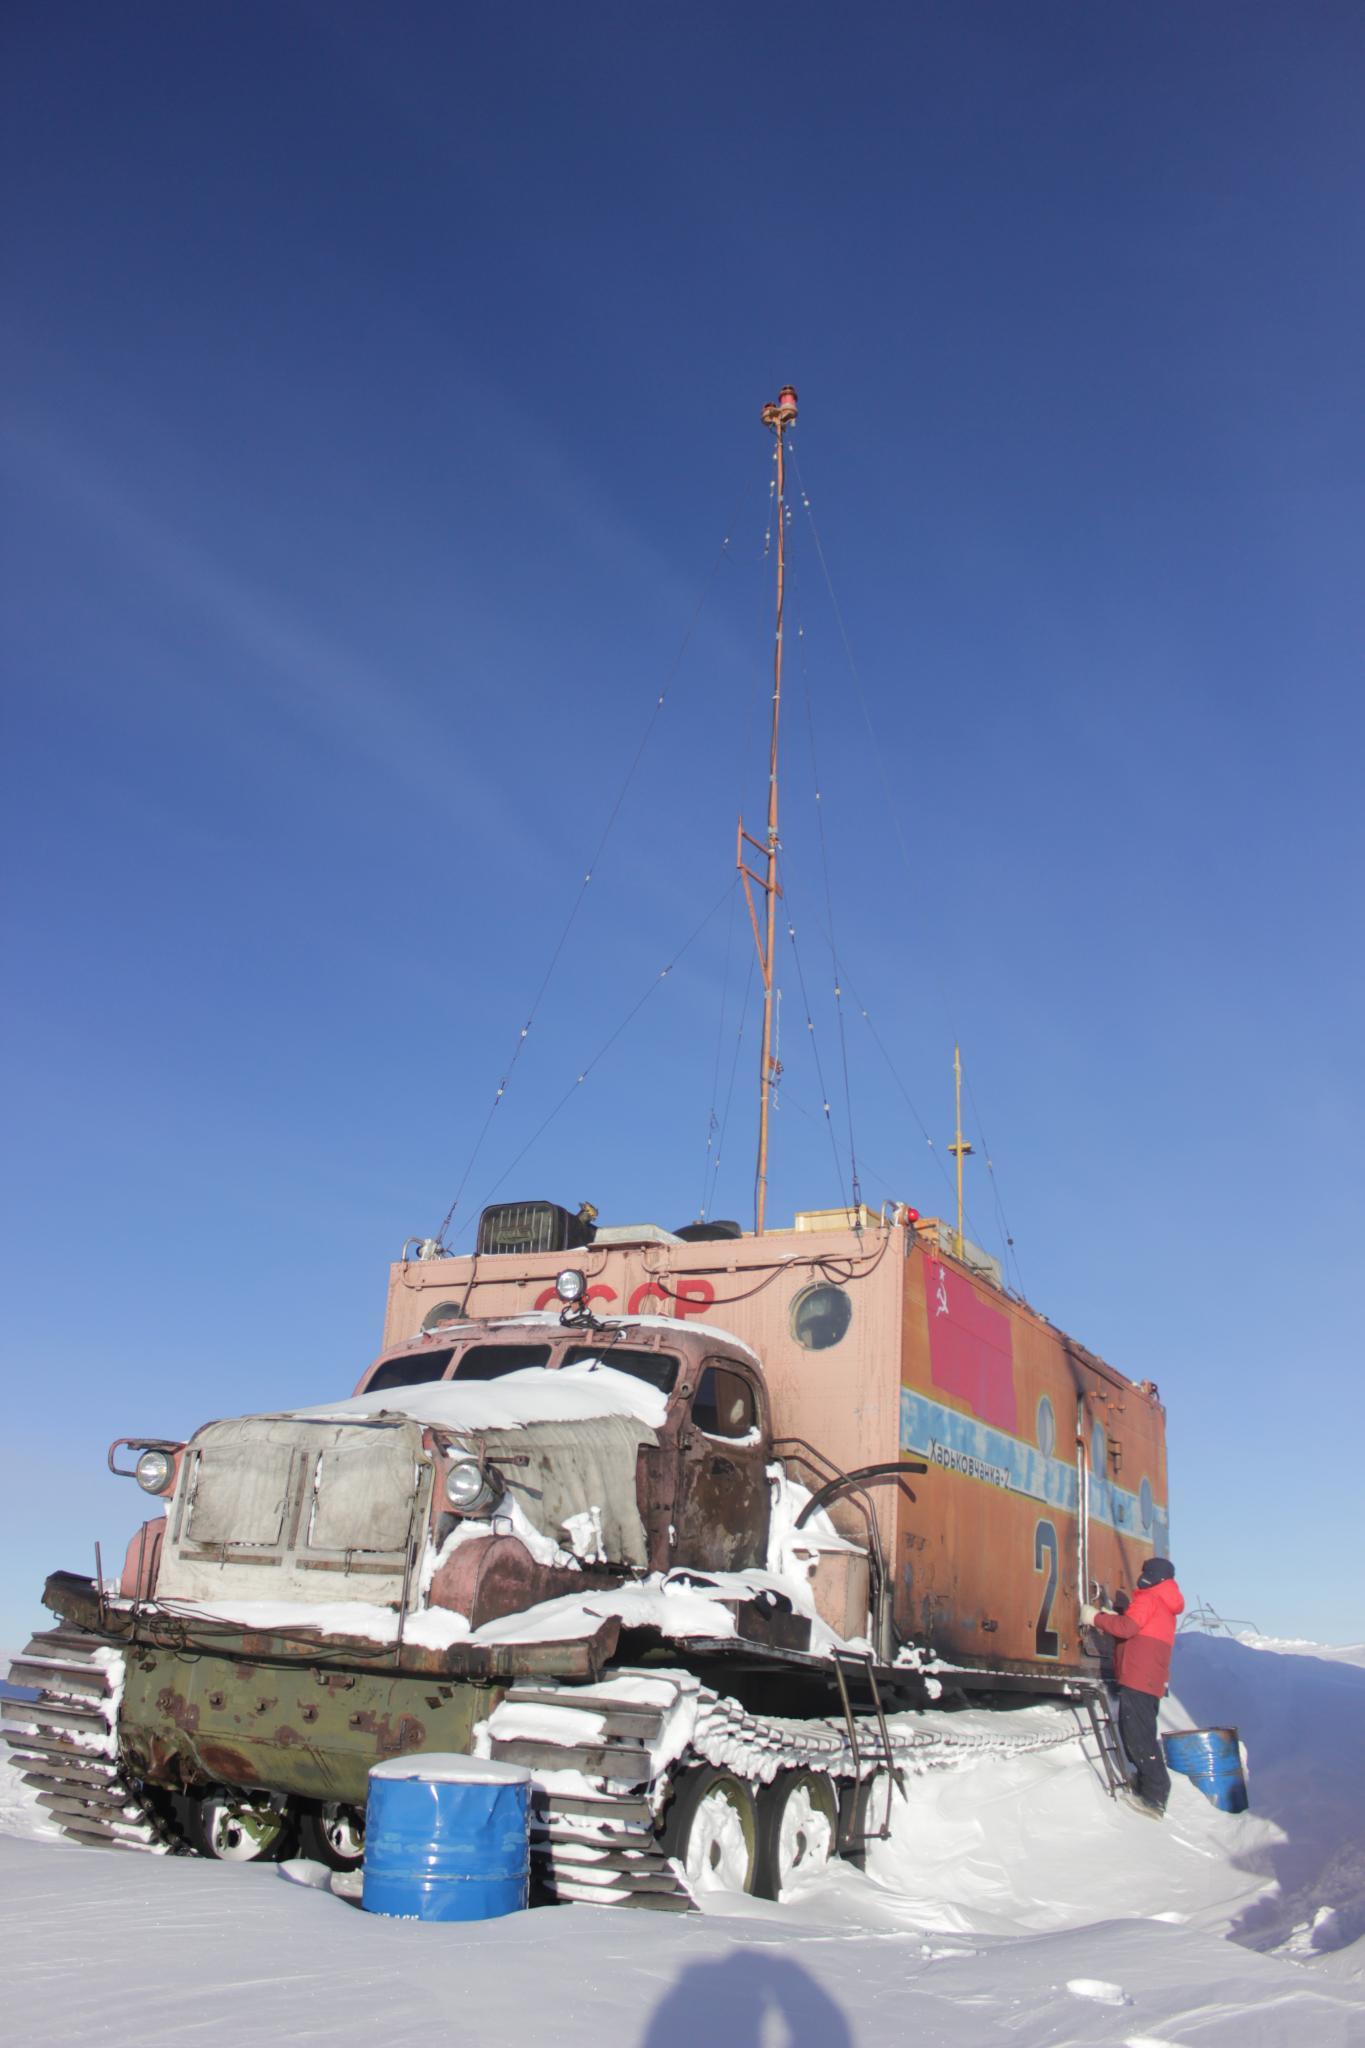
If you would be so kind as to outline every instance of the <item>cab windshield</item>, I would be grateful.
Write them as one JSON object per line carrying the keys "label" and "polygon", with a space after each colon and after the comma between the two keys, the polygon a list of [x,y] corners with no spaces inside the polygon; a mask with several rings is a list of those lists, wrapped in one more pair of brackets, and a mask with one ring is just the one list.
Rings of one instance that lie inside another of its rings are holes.
{"label": "cab windshield", "polygon": [[[678,1379],[679,1363],[675,1357],[643,1348],[601,1344],[569,1347],[559,1362],[562,1367],[606,1366],[642,1381],[666,1395],[671,1393]],[[458,1382],[489,1381],[530,1368],[546,1367],[551,1360],[553,1345],[543,1341],[474,1344],[458,1355],[451,1377]],[[366,1393],[423,1385],[445,1378],[456,1349],[452,1346],[387,1358],[376,1367],[365,1388]]]}
{"label": "cab windshield", "polygon": [[457,1381],[489,1381],[520,1370],[546,1366],[552,1352],[549,1344],[505,1343],[476,1345],[464,1352],[458,1362],[454,1376]]}
{"label": "cab windshield", "polygon": [[666,1394],[671,1393],[677,1380],[678,1362],[676,1358],[650,1350],[606,1344],[598,1346],[582,1346],[570,1348],[562,1362],[565,1367],[596,1363],[630,1375]]}
{"label": "cab windshield", "polygon": [[441,1379],[452,1356],[453,1346],[384,1360],[375,1370],[365,1386],[366,1393],[424,1384]]}

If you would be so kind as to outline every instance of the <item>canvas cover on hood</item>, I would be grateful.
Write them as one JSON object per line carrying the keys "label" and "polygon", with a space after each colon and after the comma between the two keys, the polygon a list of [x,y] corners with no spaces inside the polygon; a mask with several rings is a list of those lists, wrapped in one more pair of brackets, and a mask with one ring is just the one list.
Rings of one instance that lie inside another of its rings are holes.
{"label": "canvas cover on hood", "polygon": [[638,1420],[622,1416],[604,1416],[576,1422],[533,1423],[513,1430],[482,1430],[477,1438],[516,1505],[541,1535],[587,1562],[599,1561],[638,1567],[648,1564],[646,1536],[638,1505],[636,1471],[640,1446],[658,1443],[656,1432]]}

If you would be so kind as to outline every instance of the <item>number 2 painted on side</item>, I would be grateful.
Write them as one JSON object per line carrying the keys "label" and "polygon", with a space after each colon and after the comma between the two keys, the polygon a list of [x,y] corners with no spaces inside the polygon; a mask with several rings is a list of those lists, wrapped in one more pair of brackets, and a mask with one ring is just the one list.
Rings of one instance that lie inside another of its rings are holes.
{"label": "number 2 painted on side", "polygon": [[1035,1630],[1035,1652],[1040,1657],[1057,1658],[1060,1647],[1058,1633],[1048,1626],[1057,1587],[1058,1569],[1058,1549],[1055,1529],[1050,1522],[1043,1520],[1035,1525],[1033,1562],[1035,1571],[1046,1571],[1047,1576]]}

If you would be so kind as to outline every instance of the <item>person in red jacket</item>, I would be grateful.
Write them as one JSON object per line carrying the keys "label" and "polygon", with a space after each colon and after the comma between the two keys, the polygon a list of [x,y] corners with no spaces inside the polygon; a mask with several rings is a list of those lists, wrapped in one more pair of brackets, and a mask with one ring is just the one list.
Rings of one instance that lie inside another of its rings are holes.
{"label": "person in red jacket", "polygon": [[1115,1611],[1100,1611],[1087,1604],[1081,1608],[1082,1622],[1115,1639],[1114,1673],[1119,1693],[1119,1733],[1135,1774],[1131,1789],[1136,1809],[1158,1819],[1163,1817],[1170,1791],[1170,1781],[1156,1729],[1160,1701],[1167,1688],[1176,1621],[1185,1605],[1169,1559],[1154,1557],[1146,1562],[1131,1600],[1121,1593],[1116,1598]]}

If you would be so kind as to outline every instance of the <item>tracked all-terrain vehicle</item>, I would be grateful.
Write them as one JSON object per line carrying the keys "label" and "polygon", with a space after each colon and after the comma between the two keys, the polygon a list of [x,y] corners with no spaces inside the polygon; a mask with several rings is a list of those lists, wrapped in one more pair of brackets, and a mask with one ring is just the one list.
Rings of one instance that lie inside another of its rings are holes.
{"label": "tracked all-terrain vehicle", "polygon": [[[650,1226],[595,1231],[547,1203],[486,1211],[472,1256],[407,1256],[392,1269],[384,1349],[349,1399],[205,1425],[186,1443],[123,1439],[109,1454],[159,1505],[131,1540],[117,1588],[63,1571],[44,1590],[57,1626],[34,1637],[13,1675],[39,1698],[5,1703],[5,1730],[20,1766],[62,1828],[80,1841],[252,1858],[302,1850],[340,1865],[360,1858],[368,1767],[384,1757],[425,1750],[479,1750],[530,1766],[535,1782],[537,1869],[548,1897],[676,1907],[707,1881],[770,1892],[884,1827],[889,1771],[958,1761],[982,1744],[1074,1740],[1078,1718],[1105,1733],[1099,1666],[1083,1640],[1078,1605],[1135,1579],[1145,1557],[1167,1547],[1163,1413],[1154,1386],[1133,1384],[1002,1290],[989,1259],[908,1211],[808,1213],[791,1230],[682,1235]],[[1049,1733],[1003,1712],[966,1735],[954,1706],[1044,1699],[1063,1705]]]}
{"label": "tracked all-terrain vehicle", "polygon": [[[537,1869],[549,1897],[676,1907],[707,1882],[768,1892],[886,1828],[892,1776],[994,1745],[1073,1740],[1079,1709],[1116,1776],[1101,1670],[1082,1637],[1079,1606],[1135,1580],[1147,1555],[1167,1549],[1164,1417],[1154,1385],[1132,1383],[1005,1291],[998,1268],[963,1239],[960,1068],[955,1231],[898,1208],[805,1213],[790,1230],[766,1229],[769,1111],[781,1066],[776,1053],[779,729],[787,527],[784,442],[798,414],[788,385],[761,415],[773,436],[776,621],[765,837],[738,830],[735,862],[751,917],[763,994],[754,1226],[596,1227],[596,1212],[523,1202],[484,1211],[470,1256],[427,1240],[392,1268],[383,1351],[349,1399],[205,1425],[186,1443],[124,1438],[110,1453],[161,1506],[132,1539],[118,1585],[58,1572],[43,1595],[59,1624],[35,1637],[14,1673],[38,1698],[4,1703],[6,1732],[24,1771],[64,1830],[81,1841],[256,1858],[296,1844],[337,1864],[360,1857],[369,1766],[399,1753],[476,1749],[529,1765],[535,1780]],[[1040,1699],[1062,1703],[1046,1731],[1000,1713],[984,1731],[949,1710]]]}

